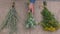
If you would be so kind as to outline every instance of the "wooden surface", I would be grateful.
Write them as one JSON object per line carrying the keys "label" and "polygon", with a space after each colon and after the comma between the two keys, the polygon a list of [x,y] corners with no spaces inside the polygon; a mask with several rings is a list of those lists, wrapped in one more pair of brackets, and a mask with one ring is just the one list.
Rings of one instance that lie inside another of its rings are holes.
{"label": "wooden surface", "polygon": [[[22,1],[24,0],[17,0],[19,1],[16,0],[16,6],[15,4],[16,10],[17,11],[19,16],[17,17],[19,17],[18,26],[18,34],[60,34],[60,28],[58,31],[52,32],[43,31],[42,27],[39,25],[36,26],[35,29],[31,29],[31,31],[29,28],[29,30],[25,28],[24,24],[25,26],[25,21],[27,17],[26,18],[27,12],[26,7],[25,7],[27,0]],[[6,16],[8,12],[11,7],[12,3],[11,4],[11,0],[0,0],[0,21],[1,25],[3,21],[4,21],[5,17]],[[50,11],[54,14],[56,19],[60,22],[60,1],[47,1],[47,5],[49,6],[47,6]],[[34,16],[36,23],[39,23],[42,19],[41,13],[40,13],[42,10],[41,6],[39,9],[39,5],[42,5],[42,1],[36,1],[35,5],[35,9]],[[4,31],[3,29],[1,33],[0,31],[0,34],[8,34],[9,29],[8,31],[8,29],[4,29]]]}

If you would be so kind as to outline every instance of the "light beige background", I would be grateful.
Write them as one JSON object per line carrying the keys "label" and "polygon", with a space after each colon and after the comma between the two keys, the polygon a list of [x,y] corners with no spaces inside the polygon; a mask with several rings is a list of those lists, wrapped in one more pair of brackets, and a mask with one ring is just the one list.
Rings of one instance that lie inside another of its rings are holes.
{"label": "light beige background", "polygon": [[[49,32],[43,31],[42,27],[38,25],[34,28],[36,29],[30,29],[32,30],[25,29],[25,25],[24,27],[25,21],[27,17],[26,18],[27,12],[26,7],[25,7],[27,0],[16,0],[16,6],[15,4],[16,8],[16,12],[17,11],[19,16],[18,27],[18,34],[60,34],[60,30],[59,30],[55,32]],[[12,3],[11,4],[11,0],[0,0],[0,23],[2,23],[4,21],[5,17],[6,16],[8,12],[11,7]],[[54,14],[56,19],[60,22],[60,1],[47,1],[47,5],[49,6],[47,6],[50,11]],[[41,6],[39,9],[39,5],[42,5],[42,1],[36,1],[35,5],[35,9],[34,16],[36,23],[39,23],[42,19],[41,13],[40,13],[42,10]],[[1,31],[0,34],[8,34],[8,29],[4,29],[3,31],[2,29],[2,33]]]}

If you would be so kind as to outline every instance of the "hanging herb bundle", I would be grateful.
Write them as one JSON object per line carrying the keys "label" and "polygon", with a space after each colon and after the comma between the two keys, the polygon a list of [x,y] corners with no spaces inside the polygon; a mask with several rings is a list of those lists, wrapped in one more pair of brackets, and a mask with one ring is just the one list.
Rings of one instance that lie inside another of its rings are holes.
{"label": "hanging herb bundle", "polygon": [[58,22],[51,13],[46,7],[47,5],[45,0],[43,3],[44,7],[42,8],[44,8],[41,13],[43,17],[43,20],[41,24],[42,24],[44,30],[54,32],[52,31],[57,31],[55,30],[59,29],[59,23]]}
{"label": "hanging herb bundle", "polygon": [[[28,7],[28,16],[27,14],[28,17],[26,21],[26,28],[30,29],[28,28],[34,28],[36,24],[34,19],[33,15],[32,11],[33,13],[33,3],[32,6],[29,2],[28,5],[29,6],[31,7]],[[33,2],[34,2],[34,0],[30,0]]]}
{"label": "hanging herb bundle", "polygon": [[28,13],[28,17],[26,23],[26,28],[31,28],[35,27],[36,23],[35,22],[31,11],[29,12]]}
{"label": "hanging herb bundle", "polygon": [[8,13],[8,15],[6,17],[5,21],[2,25],[0,29],[1,30],[5,28],[8,28],[9,30],[9,34],[17,33],[17,19],[18,21],[17,17],[17,13],[15,9],[15,3],[14,1],[12,7]]}

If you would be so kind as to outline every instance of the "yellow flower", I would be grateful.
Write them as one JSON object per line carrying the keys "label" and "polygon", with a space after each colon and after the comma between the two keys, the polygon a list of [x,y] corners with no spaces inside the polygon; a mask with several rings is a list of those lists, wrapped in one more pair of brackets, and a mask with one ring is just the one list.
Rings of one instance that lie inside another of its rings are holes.
{"label": "yellow flower", "polygon": [[48,27],[45,27],[44,30],[48,31]]}
{"label": "yellow flower", "polygon": [[48,28],[49,32],[51,29],[52,28]]}
{"label": "yellow flower", "polygon": [[51,26],[50,28],[46,27],[44,29],[45,31],[49,31],[53,32],[57,29]]}
{"label": "yellow flower", "polygon": [[51,26],[49,29],[49,31],[55,32],[54,31],[57,29]]}
{"label": "yellow flower", "polygon": [[55,28],[51,28],[51,30],[53,33],[56,29]]}

